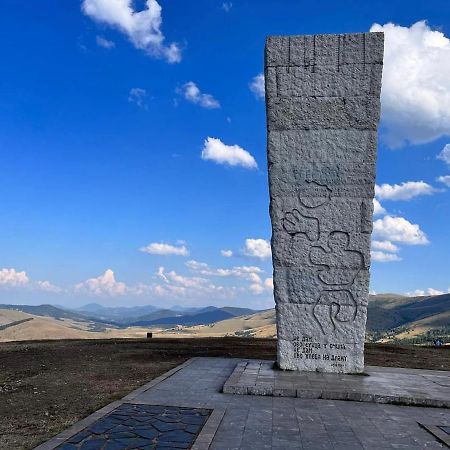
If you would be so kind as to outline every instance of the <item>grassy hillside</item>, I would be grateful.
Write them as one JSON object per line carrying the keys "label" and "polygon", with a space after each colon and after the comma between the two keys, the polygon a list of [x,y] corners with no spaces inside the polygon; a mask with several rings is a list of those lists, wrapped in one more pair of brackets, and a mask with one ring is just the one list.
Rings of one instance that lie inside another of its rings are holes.
{"label": "grassy hillside", "polygon": [[[275,313],[273,309],[259,312],[245,308],[223,307],[209,307],[185,311],[167,309],[149,312],[152,307],[129,308],[125,315],[139,311],[147,313],[137,318],[124,318],[122,323],[112,320],[108,321],[88,316],[88,312],[71,311],[49,305],[33,306],[2,305],[0,309],[0,341],[42,339],[49,339],[127,337],[144,337],[150,330],[155,337],[213,337],[226,336],[249,337],[276,337]],[[432,342],[434,338],[439,337],[450,344],[450,293],[438,296],[408,297],[393,294],[382,294],[370,297],[368,309],[367,338],[368,342],[387,342],[419,344]],[[118,311],[110,312],[109,308],[92,306],[87,308],[90,315],[99,314],[110,317]]]}
{"label": "grassy hillside", "polygon": [[438,336],[446,342],[450,342],[450,293],[437,296],[405,297],[388,294],[372,296],[369,302],[367,328],[369,341],[406,343],[419,344],[433,341]]}
{"label": "grassy hillside", "polygon": [[265,311],[254,314],[234,317],[207,325],[199,325],[184,327],[177,327],[161,331],[160,334],[163,337],[215,337],[226,336],[245,337],[272,338],[276,337],[275,313],[274,309]]}

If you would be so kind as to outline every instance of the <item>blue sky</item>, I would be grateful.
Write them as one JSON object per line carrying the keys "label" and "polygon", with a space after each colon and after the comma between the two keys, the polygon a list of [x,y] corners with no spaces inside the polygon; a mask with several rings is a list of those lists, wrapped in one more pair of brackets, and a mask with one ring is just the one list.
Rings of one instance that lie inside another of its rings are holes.
{"label": "blue sky", "polygon": [[450,287],[450,250],[449,231],[450,191],[450,140],[450,12],[446,1],[340,1],[204,1],[189,2],[108,0],[58,1],[3,0],[0,7],[2,66],[0,73],[0,151],[2,160],[0,226],[0,301],[7,303],[52,303],[76,306],[91,301],[114,305],[151,304],[166,306],[174,304],[272,306],[271,262],[266,241],[270,239],[265,135],[265,108],[260,92],[264,42],[266,35],[366,32],[377,22],[386,33],[386,54],[383,84],[383,110],[377,168],[377,197],[385,211],[375,217],[371,290],[377,292],[446,292]]}

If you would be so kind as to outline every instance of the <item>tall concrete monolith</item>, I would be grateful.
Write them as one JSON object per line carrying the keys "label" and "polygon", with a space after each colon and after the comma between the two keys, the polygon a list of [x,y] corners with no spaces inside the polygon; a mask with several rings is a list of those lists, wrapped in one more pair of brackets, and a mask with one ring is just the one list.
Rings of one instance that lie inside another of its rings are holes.
{"label": "tall concrete monolith", "polygon": [[352,373],[364,371],[364,343],[368,298],[370,255],[378,121],[380,110],[380,94],[383,58],[383,33],[365,33],[359,34],[271,37],[266,40],[265,70],[270,198],[270,213],[272,224],[272,251],[278,334],[278,364],[283,369]]}

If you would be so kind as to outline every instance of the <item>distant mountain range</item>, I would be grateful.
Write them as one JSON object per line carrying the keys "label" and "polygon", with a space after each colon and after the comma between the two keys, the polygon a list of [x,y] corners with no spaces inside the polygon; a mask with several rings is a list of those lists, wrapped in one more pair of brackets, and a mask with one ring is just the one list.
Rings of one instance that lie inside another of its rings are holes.
{"label": "distant mountain range", "polygon": [[[276,335],[275,310],[257,311],[248,308],[222,307],[189,308],[175,307],[168,309],[158,309],[154,306],[130,307],[105,307],[94,303],[72,310],[51,305],[0,305],[0,340],[22,339],[57,338],[50,333],[59,333],[66,338],[87,337],[133,337],[144,336],[149,329],[156,330],[162,335],[187,336],[185,337],[221,335],[259,337],[270,337]],[[378,294],[370,297],[368,309],[367,340],[374,342],[422,343],[431,341],[438,336],[450,343],[450,294],[435,296],[409,297],[393,294]],[[49,326],[49,331],[43,337],[37,326]]]}
{"label": "distant mountain range", "polygon": [[168,325],[203,325],[239,316],[257,313],[259,311],[247,308],[227,307],[220,308],[212,306],[197,308],[169,309],[158,309],[151,305],[139,307],[105,307],[95,303],[91,303],[76,309],[69,309],[65,307],[58,307],[51,305],[41,305],[37,306],[0,304],[0,309],[19,311],[37,316],[51,317],[55,319],[67,319],[75,321],[89,321],[118,327]]}

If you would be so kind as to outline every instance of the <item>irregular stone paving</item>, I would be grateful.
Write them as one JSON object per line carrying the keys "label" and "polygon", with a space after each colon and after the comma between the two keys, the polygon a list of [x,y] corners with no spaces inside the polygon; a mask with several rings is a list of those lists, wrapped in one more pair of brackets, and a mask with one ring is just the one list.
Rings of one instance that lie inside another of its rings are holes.
{"label": "irregular stone paving", "polygon": [[334,374],[276,370],[272,361],[245,360],[238,363],[232,374],[225,383],[223,392],[229,394],[254,395],[260,395],[323,399],[350,400],[368,402],[402,404],[412,406],[429,406],[450,408],[450,372],[398,368],[366,367],[365,375]]}
{"label": "irregular stone paving", "polygon": [[125,403],[103,418],[99,420],[89,427],[74,436],[57,448],[61,450],[118,450],[134,448],[139,449],[167,449],[171,448],[182,449],[189,449],[212,411],[206,409],[186,408],[132,404]]}
{"label": "irregular stone paving", "polygon": [[[228,358],[195,358],[191,363],[156,385],[133,396],[133,403],[205,409],[214,410],[211,417],[219,410],[223,410],[224,414],[216,430],[208,431],[212,440],[209,450],[304,450],[369,450],[400,449],[417,450],[446,448],[433,435],[418,425],[418,422],[440,426],[450,426],[450,409],[411,407],[361,402],[280,397],[229,395],[221,393],[224,384],[240,360]],[[47,450],[53,448],[50,441],[40,448]],[[199,438],[192,448],[197,448]]]}

